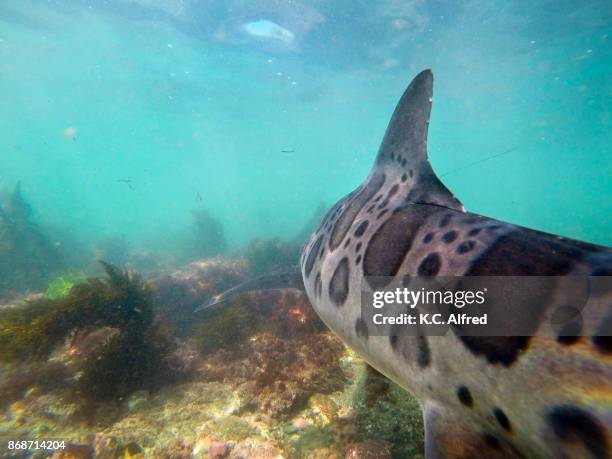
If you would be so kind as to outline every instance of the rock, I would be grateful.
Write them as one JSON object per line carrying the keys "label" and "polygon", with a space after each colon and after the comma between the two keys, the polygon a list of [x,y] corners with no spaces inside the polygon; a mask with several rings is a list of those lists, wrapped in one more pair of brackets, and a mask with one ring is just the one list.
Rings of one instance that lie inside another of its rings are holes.
{"label": "rock", "polygon": [[131,394],[127,399],[125,403],[125,407],[127,412],[131,413],[143,407],[147,404],[149,397],[148,391],[144,390],[140,390]]}
{"label": "rock", "polygon": [[307,420],[302,417],[296,417],[292,422],[292,426],[297,430],[303,430],[310,426],[310,424]]}
{"label": "rock", "polygon": [[184,336],[188,335],[197,319],[195,309],[213,296],[238,284],[244,280],[244,263],[239,261],[221,257],[216,257],[191,263],[173,272],[154,279],[155,300],[160,306],[160,321],[179,336]]}
{"label": "rock", "polygon": [[119,441],[116,437],[102,434],[94,434],[92,441],[92,445],[94,449],[96,459],[115,459],[115,454],[118,449],[119,445]]}
{"label": "rock", "polygon": [[65,448],[60,450],[56,450],[51,459],[94,459],[94,449],[90,445],[74,444],[69,444],[65,446]]}
{"label": "rock", "polygon": [[347,459],[391,459],[390,447],[386,442],[369,441],[368,442],[358,443],[350,447],[347,451],[345,457]]}
{"label": "rock", "polygon": [[134,442],[129,442],[126,446],[122,448],[123,457],[126,459],[144,459],[145,455],[144,449],[141,446]]}
{"label": "rock", "polygon": [[228,459],[248,459],[252,458],[263,459],[284,459],[285,457],[281,452],[277,445],[270,441],[246,441],[238,444],[231,451]]}
{"label": "rock", "polygon": [[226,443],[218,442],[214,442],[209,445],[208,450],[208,454],[209,458],[214,459],[226,458],[230,450],[229,445]]}

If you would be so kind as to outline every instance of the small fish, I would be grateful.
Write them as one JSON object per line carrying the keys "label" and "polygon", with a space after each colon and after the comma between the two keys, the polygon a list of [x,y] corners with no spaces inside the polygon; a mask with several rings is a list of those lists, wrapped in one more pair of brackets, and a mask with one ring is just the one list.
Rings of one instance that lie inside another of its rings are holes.
{"label": "small fish", "polygon": [[132,180],[129,178],[125,179],[118,179],[118,182],[123,183],[124,183],[128,186],[130,190],[132,190],[134,189],[131,183],[132,183]]}
{"label": "small fish", "polygon": [[202,202],[202,200],[203,200],[201,195],[198,191],[196,194],[196,199],[198,202]]}
{"label": "small fish", "polygon": [[64,128],[63,134],[65,138],[70,139],[74,141],[76,141],[76,139],[77,129],[74,127],[69,127],[65,129]]}
{"label": "small fish", "polygon": [[295,153],[295,150],[281,150],[281,153]]}

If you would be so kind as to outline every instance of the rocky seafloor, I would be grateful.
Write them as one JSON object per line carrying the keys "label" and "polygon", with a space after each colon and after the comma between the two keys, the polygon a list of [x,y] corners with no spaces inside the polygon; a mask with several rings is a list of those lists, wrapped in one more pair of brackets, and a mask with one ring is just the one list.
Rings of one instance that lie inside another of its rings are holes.
{"label": "rocky seafloor", "polygon": [[[89,281],[88,286],[68,292],[65,299],[45,302],[34,297],[0,307],[0,457],[107,458],[422,458],[423,430],[419,405],[411,396],[361,361],[320,322],[303,293],[296,291],[264,291],[243,295],[215,310],[195,313],[196,307],[215,294],[243,280],[246,275],[240,261],[216,257],[191,264],[172,272],[143,282],[120,271],[108,268],[109,281]],[[64,450],[8,450],[8,440],[64,440]]]}

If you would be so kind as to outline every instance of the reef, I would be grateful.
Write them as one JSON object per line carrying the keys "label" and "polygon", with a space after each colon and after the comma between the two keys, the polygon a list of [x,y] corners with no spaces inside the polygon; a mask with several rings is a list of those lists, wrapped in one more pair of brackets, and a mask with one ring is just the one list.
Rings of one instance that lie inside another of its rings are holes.
{"label": "reef", "polygon": [[195,209],[191,211],[194,232],[190,247],[192,257],[196,258],[205,258],[223,254],[227,248],[227,244],[222,223],[207,211],[203,209]]}
{"label": "reef", "polygon": [[240,385],[240,392],[244,404],[275,418],[283,418],[304,407],[312,394],[328,394],[342,388],[346,379],[338,360],[344,350],[343,346],[331,336],[314,312],[303,294],[289,291],[268,291],[239,297],[220,311],[214,311],[205,318],[197,329],[196,340],[199,350],[207,356],[205,366],[208,370],[203,376],[212,380],[229,379]]}
{"label": "reef", "polygon": [[31,207],[23,195],[20,182],[18,182],[11,194],[0,201],[0,298],[7,295],[1,292],[8,290],[24,291],[42,289],[53,276],[64,268],[64,262],[58,248],[51,241],[43,229],[32,218],[33,212]]}
{"label": "reef", "polygon": [[283,241],[277,238],[263,240],[261,239],[256,239],[250,242],[244,252],[244,256],[247,261],[250,274],[254,276],[272,272],[286,267],[298,265],[301,247],[299,244]]}
{"label": "reef", "polygon": [[57,288],[61,295],[36,295],[24,303],[0,309],[0,405],[0,440],[17,436],[25,438],[62,438],[69,442],[67,449],[54,457],[202,459],[207,458],[422,458],[422,425],[417,402],[388,379],[371,369],[341,343],[321,322],[303,293],[294,290],[256,292],[239,296],[216,309],[195,313],[194,309],[210,296],[245,278],[246,264],[241,260],[217,257],[196,262],[145,282],[139,275],[105,264],[106,277],[63,283]]}
{"label": "reef", "polygon": [[353,401],[356,414],[356,433],[358,437],[367,440],[385,442],[388,446],[391,457],[396,458],[414,457],[423,454],[423,445],[424,441],[421,411],[417,401],[401,388],[367,364],[362,390],[358,391]]}
{"label": "reef", "polygon": [[204,303],[207,299],[244,281],[246,268],[244,262],[220,257],[214,257],[197,261],[154,278],[151,282],[154,294],[154,303],[164,306],[158,309],[161,324],[168,332],[180,337],[186,337],[192,335],[195,327],[199,324],[203,313],[195,313],[196,308]]}
{"label": "reef", "polygon": [[[53,299],[43,296],[29,300],[23,304],[0,310],[0,360],[5,362],[44,361],[64,342],[70,342],[71,352],[67,355],[84,356],[82,360],[74,359],[81,373],[77,380],[75,389],[80,396],[94,401],[118,399],[138,389],[157,389],[163,374],[167,374],[163,359],[171,352],[171,342],[161,330],[155,320],[151,288],[134,273],[123,271],[102,261],[107,278],[93,278],[74,286],[63,296]],[[94,350],[88,352],[79,350],[76,344],[93,343],[84,338],[99,330],[107,330]]]}

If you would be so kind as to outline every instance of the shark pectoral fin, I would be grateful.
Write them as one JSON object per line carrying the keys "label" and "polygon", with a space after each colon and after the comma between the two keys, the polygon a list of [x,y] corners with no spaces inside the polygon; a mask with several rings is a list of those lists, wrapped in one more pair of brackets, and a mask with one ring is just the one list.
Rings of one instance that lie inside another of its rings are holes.
{"label": "shark pectoral fin", "polygon": [[433,75],[431,70],[424,70],[415,77],[402,96],[395,109],[378,152],[374,169],[388,170],[394,170],[400,175],[404,174],[414,180],[415,185],[409,201],[420,204],[433,204],[457,210],[464,211],[463,206],[437,177],[428,159],[427,146],[427,139],[433,92]]}
{"label": "shark pectoral fin", "polygon": [[425,432],[425,450],[427,459],[477,459],[481,458],[494,459],[500,459],[521,458],[520,454],[510,451],[492,434],[478,430],[478,425],[454,414],[450,411],[430,404],[425,406],[424,410]]}
{"label": "shark pectoral fin", "polygon": [[213,308],[221,305],[241,294],[259,290],[294,289],[305,291],[302,278],[301,270],[299,266],[292,266],[292,267],[276,271],[248,280],[212,297],[205,303],[196,308],[196,312]]}

